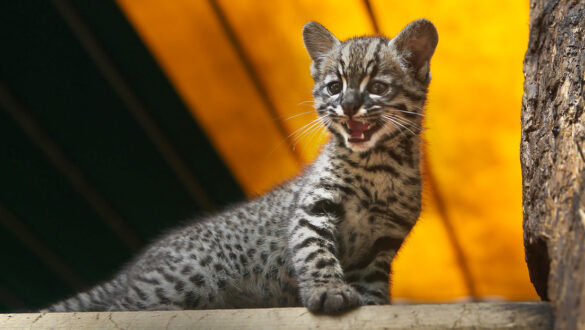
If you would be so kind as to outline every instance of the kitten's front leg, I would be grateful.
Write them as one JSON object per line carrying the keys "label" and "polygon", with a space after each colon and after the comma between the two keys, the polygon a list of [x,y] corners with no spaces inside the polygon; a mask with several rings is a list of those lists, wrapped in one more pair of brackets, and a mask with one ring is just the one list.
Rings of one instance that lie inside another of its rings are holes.
{"label": "kitten's front leg", "polygon": [[322,199],[309,203],[305,203],[303,208],[297,210],[289,228],[289,247],[297,276],[302,302],[311,312],[319,312],[332,313],[346,310],[361,305],[362,301],[358,292],[344,281],[344,274],[337,256],[337,250],[334,225],[341,206],[331,200]]}
{"label": "kitten's front leg", "polygon": [[345,269],[346,281],[360,293],[364,305],[377,305],[388,304],[390,300],[389,289],[390,263],[396,252],[395,250],[387,250],[383,251],[379,251],[371,261],[362,268],[356,268],[351,265]]}

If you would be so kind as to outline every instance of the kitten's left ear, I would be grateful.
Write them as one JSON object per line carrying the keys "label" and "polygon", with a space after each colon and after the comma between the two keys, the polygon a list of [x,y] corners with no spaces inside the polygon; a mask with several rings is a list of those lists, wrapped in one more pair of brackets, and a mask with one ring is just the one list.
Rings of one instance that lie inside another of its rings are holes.
{"label": "kitten's left ear", "polygon": [[391,42],[401,54],[420,80],[428,80],[429,62],[434,52],[438,42],[438,33],[435,27],[429,20],[423,19],[419,19],[408,24]]}
{"label": "kitten's left ear", "polygon": [[303,29],[303,38],[305,46],[311,58],[315,62],[319,62],[319,60],[335,47],[340,44],[340,41],[322,25],[316,22],[311,21],[311,22],[306,23]]}

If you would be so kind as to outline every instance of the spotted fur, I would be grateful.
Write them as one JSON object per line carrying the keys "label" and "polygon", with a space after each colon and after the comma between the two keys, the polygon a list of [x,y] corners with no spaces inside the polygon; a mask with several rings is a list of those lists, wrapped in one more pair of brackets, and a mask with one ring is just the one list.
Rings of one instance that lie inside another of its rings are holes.
{"label": "spotted fur", "polygon": [[149,247],[110,281],[49,307],[48,311],[157,310],[295,306],[304,305],[311,311],[331,313],[366,304],[384,304],[389,302],[389,286],[390,263],[417,219],[420,211],[421,183],[419,168],[419,135],[429,79],[429,62],[439,38],[434,27],[427,19],[411,22],[394,40],[381,37],[360,37],[341,42],[322,26],[314,22],[307,23],[303,31],[305,44],[312,59],[311,74],[315,81],[313,92],[317,112],[333,136],[319,156],[302,174],[260,198],[234,206],[218,214],[171,231]]}

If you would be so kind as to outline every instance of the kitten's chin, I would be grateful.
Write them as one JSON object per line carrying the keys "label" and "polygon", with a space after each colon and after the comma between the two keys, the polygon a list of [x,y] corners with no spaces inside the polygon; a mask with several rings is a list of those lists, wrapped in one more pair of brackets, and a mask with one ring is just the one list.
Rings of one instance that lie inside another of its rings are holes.
{"label": "kitten's chin", "polygon": [[348,148],[355,152],[363,152],[368,150],[374,147],[376,143],[376,141],[371,139],[367,141],[361,142],[351,142],[346,137],[346,139],[345,143]]}

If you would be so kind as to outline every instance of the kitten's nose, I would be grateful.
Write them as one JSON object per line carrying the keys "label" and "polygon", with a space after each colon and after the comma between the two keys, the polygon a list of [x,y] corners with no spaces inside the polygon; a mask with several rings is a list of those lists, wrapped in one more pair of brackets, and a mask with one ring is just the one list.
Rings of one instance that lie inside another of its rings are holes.
{"label": "kitten's nose", "polygon": [[349,89],[345,94],[344,92],[343,99],[341,105],[343,111],[347,116],[351,117],[358,112],[358,111],[361,106],[361,101],[355,90],[354,90]]}

